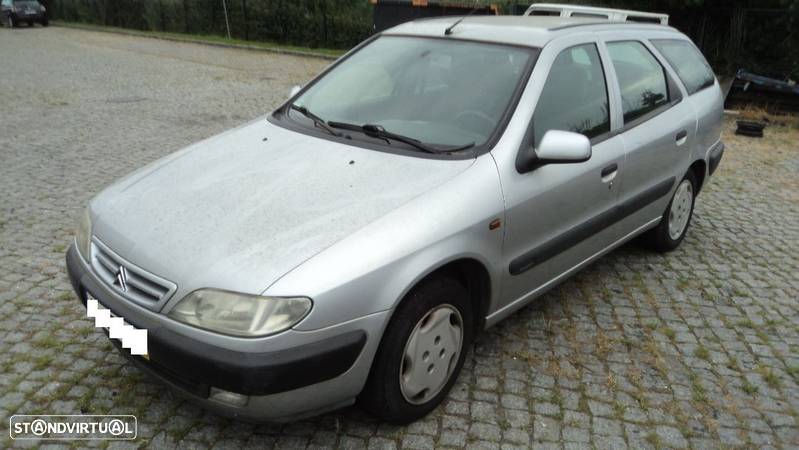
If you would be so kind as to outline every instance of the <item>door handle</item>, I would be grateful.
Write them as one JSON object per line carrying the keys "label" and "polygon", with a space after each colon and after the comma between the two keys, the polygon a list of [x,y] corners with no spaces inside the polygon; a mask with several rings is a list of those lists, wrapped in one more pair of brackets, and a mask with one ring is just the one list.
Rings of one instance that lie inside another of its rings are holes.
{"label": "door handle", "polygon": [[613,189],[613,182],[618,172],[618,165],[615,163],[612,164],[602,169],[601,174],[601,181],[606,184],[607,184],[609,189]]}
{"label": "door handle", "polygon": [[618,170],[618,165],[615,163],[612,164],[602,169],[601,174],[602,179],[603,177],[603,181],[605,181],[604,179],[614,173]]}
{"label": "door handle", "polygon": [[687,130],[682,130],[676,134],[675,140],[678,147],[684,144],[687,140],[688,134]]}

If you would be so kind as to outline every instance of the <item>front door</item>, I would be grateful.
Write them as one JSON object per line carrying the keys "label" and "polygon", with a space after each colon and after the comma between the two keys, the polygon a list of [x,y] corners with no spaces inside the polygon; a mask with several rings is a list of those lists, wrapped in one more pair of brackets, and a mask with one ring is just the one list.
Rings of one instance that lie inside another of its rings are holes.
{"label": "front door", "polygon": [[[537,102],[525,145],[537,145],[548,130],[562,130],[582,133],[591,139],[593,145],[591,158],[587,162],[543,165],[525,173],[505,169],[501,176],[506,202],[506,232],[503,253],[505,267],[501,299],[496,315],[503,316],[521,306],[538,293],[543,291],[568,271],[617,240],[612,221],[619,189],[618,178],[625,169],[624,149],[621,137],[612,135],[608,90],[598,47],[594,42],[588,42],[570,46],[552,55],[552,65]],[[538,64],[546,57],[543,52]]]}

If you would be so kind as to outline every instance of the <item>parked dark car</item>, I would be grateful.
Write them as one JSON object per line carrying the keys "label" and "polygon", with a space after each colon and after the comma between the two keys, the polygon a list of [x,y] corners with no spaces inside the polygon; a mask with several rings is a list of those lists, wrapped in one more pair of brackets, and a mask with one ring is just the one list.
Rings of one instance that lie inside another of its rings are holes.
{"label": "parked dark car", "polygon": [[0,18],[5,26],[11,27],[15,27],[24,22],[31,26],[35,23],[39,23],[43,26],[49,25],[46,8],[37,1],[33,0],[0,0]]}

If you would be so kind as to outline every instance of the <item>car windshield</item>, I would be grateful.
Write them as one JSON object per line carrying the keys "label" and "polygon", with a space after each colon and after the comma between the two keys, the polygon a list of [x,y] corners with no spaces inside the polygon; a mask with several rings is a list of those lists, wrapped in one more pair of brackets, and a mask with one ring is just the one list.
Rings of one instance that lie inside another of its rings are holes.
{"label": "car windshield", "polygon": [[28,7],[38,7],[39,5],[40,4],[36,1],[28,0],[13,0],[13,4],[17,6]]}
{"label": "car windshield", "polygon": [[[537,49],[446,39],[391,36],[382,36],[342,62],[308,88],[294,103],[328,122],[342,122],[355,125],[372,124],[382,126],[385,130],[436,146],[467,146],[472,143],[478,146],[486,143],[500,124],[519,84],[529,70]],[[295,112],[290,117],[308,124],[308,119]]]}

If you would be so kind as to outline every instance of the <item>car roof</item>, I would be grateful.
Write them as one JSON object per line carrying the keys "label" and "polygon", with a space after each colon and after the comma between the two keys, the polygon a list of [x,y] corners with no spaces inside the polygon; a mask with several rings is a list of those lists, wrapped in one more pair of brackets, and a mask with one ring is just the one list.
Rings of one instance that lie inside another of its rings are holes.
{"label": "car roof", "polygon": [[383,34],[445,37],[445,30],[459,20],[463,19],[453,30],[449,37],[454,38],[503,43],[536,47],[542,47],[548,42],[556,38],[577,32],[590,31],[634,30],[669,31],[679,34],[677,30],[667,25],[632,22],[613,21],[604,19],[551,16],[472,16],[466,17],[449,16],[426,19],[419,19],[396,26],[383,32]]}

